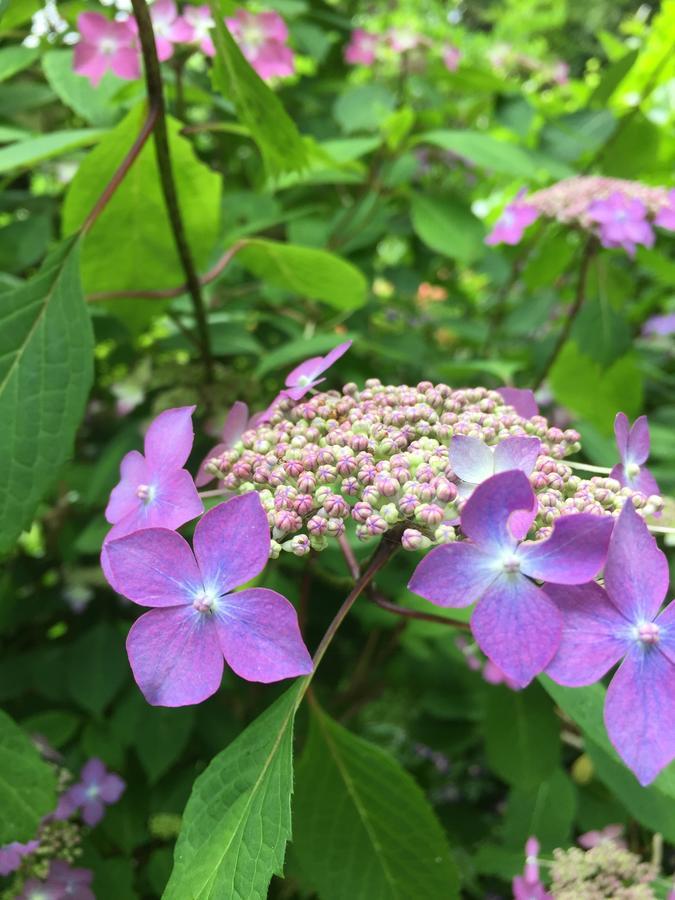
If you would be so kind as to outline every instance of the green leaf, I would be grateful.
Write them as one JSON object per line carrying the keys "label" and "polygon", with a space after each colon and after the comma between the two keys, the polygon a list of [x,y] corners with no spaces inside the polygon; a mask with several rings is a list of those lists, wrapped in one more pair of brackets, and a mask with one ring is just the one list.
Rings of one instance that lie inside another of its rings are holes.
{"label": "green leaf", "polygon": [[[641,411],[643,395],[643,380],[635,354],[630,352],[622,356],[606,368],[580,351],[575,341],[567,341],[550,372],[549,380],[556,401],[566,406],[577,416],[588,420],[604,433],[611,433],[613,420],[617,411],[622,409],[631,419]],[[589,390],[589,385],[593,385],[593,390]]]}
{"label": "green leaf", "polygon": [[58,476],[60,467],[71,454],[75,433],[83,414],[93,376],[93,338],[89,316],[83,300],[78,274],[79,266],[78,243],[66,242],[46,262],[42,270],[32,279],[14,290],[3,292],[0,310],[0,421],[6,423],[0,432],[0,553],[7,551],[21,531],[28,525],[40,500]]}
{"label": "green leaf", "polygon": [[352,87],[340,93],[333,109],[333,114],[342,131],[347,134],[362,131],[377,131],[381,125],[396,107],[396,97],[387,87],[378,83],[371,83]]}
{"label": "green leaf", "polygon": [[255,276],[266,282],[306,298],[322,301],[340,310],[352,310],[365,304],[368,285],[366,279],[358,269],[338,256],[323,250],[259,239],[249,239],[236,256],[237,261]]}
{"label": "green leaf", "polygon": [[569,842],[577,806],[577,798],[575,786],[567,775],[560,769],[556,769],[552,775],[529,789],[514,788],[509,795],[507,806],[501,832],[504,841],[509,847],[522,848],[529,836],[536,835],[540,842],[544,852],[549,852],[557,847],[564,846]]}
{"label": "green leaf", "polygon": [[308,741],[298,767],[294,808],[294,829],[293,852],[308,883],[325,900],[434,900],[458,897],[458,875],[444,832],[423,793],[409,774],[385,751],[350,733],[318,708],[313,707]]}
{"label": "green leaf", "polygon": [[275,93],[268,87],[246,60],[224,24],[220,0],[209,0],[215,23],[213,34],[216,55],[212,71],[213,87],[233,102],[241,123],[248,128],[261,153],[265,167],[270,176],[304,168],[308,164],[309,144],[305,141]]}
{"label": "green leaf", "polygon": [[95,129],[78,129],[51,133],[24,140],[18,141],[0,149],[0,174],[19,168],[29,168],[47,159],[62,155],[71,150],[97,142],[105,132]]}
{"label": "green leaf", "polygon": [[415,193],[412,198],[411,217],[413,228],[422,241],[434,251],[467,264],[474,261],[483,254],[485,248],[483,243],[484,231],[483,226],[467,207],[451,197],[434,197]]}
{"label": "green leaf", "polygon": [[57,709],[35,714],[26,719],[22,720],[21,725],[24,730],[30,733],[40,735],[47,739],[50,745],[58,749],[65,745],[75,733],[80,723],[80,717],[71,712]]}
{"label": "green leaf", "polygon": [[56,805],[56,776],[54,770],[41,759],[37,750],[29,739],[7,714],[0,710],[0,810],[0,846],[15,841],[25,842],[35,837],[41,819],[53,811]]}
{"label": "green leaf", "polygon": [[534,788],[551,775],[560,763],[559,725],[551,703],[543,690],[534,685],[523,691],[513,691],[503,687],[489,692],[487,696],[484,726],[488,762],[495,773],[509,783],[525,790]]}
{"label": "green leaf", "polygon": [[114,98],[124,83],[110,72],[106,73],[100,84],[95,89],[87,79],[73,71],[73,50],[63,49],[55,49],[46,53],[42,61],[42,65],[47,81],[63,103],[92,125],[97,126],[111,125],[119,116],[119,104],[114,102]]}
{"label": "green leaf", "polygon": [[288,690],[225,749],[213,759],[207,768],[196,780],[184,813],[182,826],[175,849],[174,868],[162,900],[170,900],[264,900],[272,875],[282,873],[286,843],[291,834],[291,796],[293,784],[292,759],[293,724],[296,708],[306,683],[303,678]]}
{"label": "green leaf", "polygon": [[639,55],[639,51],[636,49],[627,53],[607,67],[602,74],[601,80],[588,99],[587,106],[595,108],[604,108],[611,97],[633,66]]}
{"label": "green leaf", "polygon": [[69,654],[68,677],[68,686],[70,694],[82,707],[96,715],[100,715],[126,679],[128,670],[123,640],[118,631],[109,624],[104,622],[82,635],[73,645]]}
{"label": "green leaf", "polygon": [[[147,290],[171,288],[183,283],[185,279],[177,254],[163,198],[153,142],[148,141],[120,186],[86,237],[82,262],[82,275],[85,291]],[[204,268],[217,238],[220,214],[220,177],[198,161],[188,140],[180,136],[181,123],[170,118],[167,123],[173,170],[179,202],[189,244],[197,267]],[[112,130],[96,149],[86,157],[69,187],[63,210],[63,229],[68,235],[80,227],[139,133],[145,114],[145,104],[140,104]]]}
{"label": "green leaf", "polygon": [[40,54],[40,48],[30,48],[19,45],[11,45],[0,49],[0,82],[29,67]]}

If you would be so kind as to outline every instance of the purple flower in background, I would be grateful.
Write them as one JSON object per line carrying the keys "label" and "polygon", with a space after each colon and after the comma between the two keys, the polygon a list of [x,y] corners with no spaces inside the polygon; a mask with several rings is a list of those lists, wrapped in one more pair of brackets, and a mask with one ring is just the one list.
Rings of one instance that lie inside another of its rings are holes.
{"label": "purple flower in background", "polygon": [[669,190],[667,201],[658,211],[654,219],[654,224],[667,230],[675,231],[675,189]]}
{"label": "purple flower in background", "polygon": [[563,618],[562,640],[557,653],[546,672],[557,683],[572,687],[588,685],[597,681],[623,658],[607,690],[604,715],[608,736],[620,756],[642,785],[648,785],[675,756],[675,602],[658,613],[668,588],[669,575],[666,557],[658,548],[655,540],[629,500],[623,507],[611,538],[604,573],[605,589],[594,583],[568,588],[546,585],[545,591],[559,608]]}
{"label": "purple flower in background", "polygon": [[65,896],[63,887],[56,884],[52,884],[47,881],[41,881],[35,878],[31,878],[25,882],[22,892],[16,896],[15,900],[62,900]]}
{"label": "purple flower in background", "polygon": [[111,493],[105,513],[107,520],[114,526],[107,535],[106,541],[116,539],[139,529],[153,527],[177,528],[203,512],[203,505],[191,476],[183,467],[191,451],[194,437],[191,419],[195,406],[167,410],[155,418],[145,435],[144,454],[132,450],[124,456],[120,466],[121,480]]}
{"label": "purple flower in background", "polygon": [[232,498],[206,513],[194,529],[194,552],[181,536],[165,529],[146,529],[105,545],[106,573],[114,589],[132,601],[154,608],[140,617],[132,627],[127,640],[127,650],[135,679],[149,703],[162,706],[179,706],[200,703],[219,690],[223,672],[223,656],[235,673],[246,680],[267,683],[312,672],[312,662],[300,634],[295,609],[285,597],[266,588],[249,588],[233,593],[234,589],[259,575],[269,558],[270,542],[269,524],[258,494],[253,492]]}
{"label": "purple flower in background", "polygon": [[538,438],[526,436],[513,436],[505,438],[495,446],[489,446],[478,438],[462,435],[454,435],[449,446],[449,457],[453,472],[462,481],[458,487],[458,495],[462,498],[468,497],[477,485],[498,473],[517,469],[528,475],[533,471],[542,446]]}
{"label": "purple flower in background", "polygon": [[539,415],[539,409],[533,392],[528,389],[520,389],[512,387],[503,387],[496,390],[501,395],[505,402],[514,408],[518,415],[524,418],[530,418]]}
{"label": "purple flower in background", "polygon": [[86,824],[93,827],[103,818],[105,806],[115,804],[120,798],[126,787],[125,783],[118,775],[108,772],[100,759],[92,758],[85,765],[80,774],[80,781],[71,787],[66,793],[73,810],[79,809],[83,819]]}
{"label": "purple flower in background", "polygon": [[[166,61],[173,55],[174,45],[185,40],[186,31],[183,20],[179,19],[176,5],[174,0],[155,0],[149,8],[154,31],[157,54],[160,61]],[[128,22],[133,23],[133,29],[137,29],[135,19],[131,18]]]}
{"label": "purple flower in background", "polygon": [[347,63],[353,65],[359,64],[369,66],[373,64],[375,60],[377,50],[381,40],[380,36],[376,34],[370,33],[362,29],[355,29],[351,34],[349,42],[344,51],[344,58]]}
{"label": "purple flower in background", "polygon": [[583,834],[578,837],[577,841],[581,847],[588,850],[606,843],[611,842],[620,847],[626,847],[625,841],[621,840],[624,832],[624,826],[620,824],[610,824],[600,830],[592,830]]}
{"label": "purple flower in background", "polygon": [[23,857],[29,855],[37,850],[39,846],[39,841],[33,840],[26,843],[12,842],[6,845],[0,847],[0,876],[5,876],[15,871],[20,867]]}
{"label": "purple flower in background", "polygon": [[174,37],[185,42],[198,44],[204,54],[211,57],[215,56],[215,48],[211,36],[211,32],[215,25],[209,6],[206,4],[197,6],[189,5],[184,7],[181,15],[177,20],[174,26]]}
{"label": "purple flower in background", "polygon": [[675,333],[675,312],[661,315],[652,316],[643,324],[642,333],[645,336],[667,336]]}
{"label": "purple flower in background", "polygon": [[105,73],[110,70],[119,77],[128,80],[134,80],[140,77],[140,61],[136,35],[131,19],[123,21],[112,21],[100,13],[92,12],[85,12],[78,15],[77,24],[81,39],[75,47],[73,68],[76,73],[89,79],[93,86],[97,87]]}
{"label": "purple flower in background", "polygon": [[457,70],[462,55],[460,49],[450,44],[443,46],[442,57],[443,63],[447,70],[453,72]]}
{"label": "purple flower in background", "polygon": [[337,346],[324,357],[317,357],[308,359],[295,368],[286,378],[285,383],[286,389],[281,391],[282,395],[299,402],[312,388],[326,380],[318,377],[326,371],[340,358],[348,351],[353,341],[347,341]]}
{"label": "purple flower in background", "polygon": [[386,39],[391,49],[398,53],[404,53],[416,48],[425,42],[421,36],[409,30],[392,28],[388,31]]}
{"label": "purple flower in background", "polygon": [[552,895],[547,892],[539,877],[539,864],[538,857],[540,846],[538,840],[534,837],[530,837],[527,841],[525,847],[526,858],[523,875],[514,877],[512,884],[514,900],[553,900]]}
{"label": "purple flower in background", "polygon": [[[466,607],[478,600],[471,619],[471,628],[480,650],[519,686],[523,687],[551,661],[559,645],[562,626],[561,616],[555,605],[534,580],[564,584],[581,584],[593,578],[603,565],[614,520],[608,517],[583,513],[556,518],[552,535],[543,541],[521,543],[520,538],[526,533],[525,520],[531,524],[535,516],[534,493],[526,475],[518,470],[495,475],[477,487],[461,512],[461,528],[469,540],[442,545],[432,549],[417,567],[409,584],[411,591],[442,607]],[[512,524],[513,513],[518,513],[517,534]]]}
{"label": "purple flower in background", "polygon": [[569,66],[565,61],[560,61],[555,64],[552,73],[552,80],[557,84],[561,86],[569,83]]}
{"label": "purple flower in background", "polygon": [[631,427],[628,418],[623,412],[619,412],[615,418],[614,427],[617,446],[621,462],[612,468],[610,475],[614,478],[623,486],[647,495],[656,495],[660,493],[658,485],[651,473],[642,465],[647,461],[650,450],[650,437],[647,416],[640,416]]}
{"label": "purple flower in background", "polygon": [[61,897],[73,900],[97,900],[90,886],[93,878],[93,871],[82,868],[73,868],[66,862],[62,860],[52,860],[50,867],[46,884],[62,890]]}
{"label": "purple flower in background", "polygon": [[519,243],[526,228],[538,219],[539,213],[536,208],[520,200],[523,191],[513,202],[507,205],[491,231],[485,239],[485,244],[494,245],[502,243],[510,245],[515,245]]}
{"label": "purple flower in background", "polygon": [[216,476],[205,468],[211,459],[219,456],[227,450],[232,448],[240,439],[249,424],[249,414],[247,405],[240,401],[236,401],[229,411],[224,424],[221,437],[221,442],[211,449],[201,464],[195,481],[196,487],[201,487],[209,483]]}
{"label": "purple flower in background", "polygon": [[599,234],[602,245],[607,248],[623,247],[629,255],[633,256],[638,244],[650,247],[654,244],[655,236],[647,217],[648,210],[642,201],[617,191],[605,199],[596,200],[590,203],[587,209],[588,220],[599,225]]}
{"label": "purple flower in background", "polygon": [[261,78],[267,80],[273,77],[285,77],[294,74],[294,54],[286,44],[288,37],[288,29],[282,17],[274,11],[264,12],[256,15],[243,9],[238,9],[233,17],[225,20],[229,30],[237,42],[244,56]]}

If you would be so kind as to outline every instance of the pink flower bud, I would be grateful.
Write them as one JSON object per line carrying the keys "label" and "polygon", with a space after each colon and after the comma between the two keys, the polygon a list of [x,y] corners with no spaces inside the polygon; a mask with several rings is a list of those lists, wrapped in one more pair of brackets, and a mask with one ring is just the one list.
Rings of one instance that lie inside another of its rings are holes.
{"label": "pink flower bud", "polygon": [[373,515],[373,510],[370,504],[365,502],[359,501],[353,507],[351,513],[353,519],[360,523],[365,523],[369,516]]}
{"label": "pink flower bud", "polygon": [[406,529],[403,533],[401,540],[402,546],[405,550],[414,551],[428,548],[431,544],[431,540],[415,529]]}
{"label": "pink flower bud", "polygon": [[311,535],[318,536],[324,535],[326,533],[328,526],[328,519],[320,515],[315,515],[310,518],[307,523],[307,529]]}

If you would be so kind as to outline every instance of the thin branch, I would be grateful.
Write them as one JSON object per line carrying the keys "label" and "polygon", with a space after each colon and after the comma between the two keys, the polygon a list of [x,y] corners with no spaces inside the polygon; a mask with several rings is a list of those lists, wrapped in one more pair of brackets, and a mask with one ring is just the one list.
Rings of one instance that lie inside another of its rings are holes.
{"label": "thin branch", "polygon": [[573,469],[607,475],[611,473],[611,468],[598,466],[575,462],[568,460],[562,460],[563,463]]}
{"label": "thin branch", "polygon": [[360,567],[358,562],[345,535],[343,534],[338,537],[339,545],[349,569],[350,573],[355,581],[360,577]]}
{"label": "thin branch", "polygon": [[213,382],[213,362],[205,307],[199,278],[187,240],[172,170],[170,150],[167,131],[162,78],[150,13],[145,0],[131,0],[137,27],[144,62],[146,86],[151,107],[157,110],[154,132],[156,155],[162,189],[176,248],[185,274],[187,290],[192,300],[207,380]]}
{"label": "thin branch", "polygon": [[470,630],[470,626],[468,622],[452,619],[435,614],[411,609],[389,601],[382,597],[376,594],[372,594],[371,599],[377,606],[389,612],[408,619],[414,619],[436,623],[465,630]]}

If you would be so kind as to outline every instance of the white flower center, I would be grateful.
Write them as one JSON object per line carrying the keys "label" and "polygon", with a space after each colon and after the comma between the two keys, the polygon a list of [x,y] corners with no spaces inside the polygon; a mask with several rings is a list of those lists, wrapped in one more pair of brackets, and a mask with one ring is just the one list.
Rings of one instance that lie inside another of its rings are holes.
{"label": "white flower center", "polygon": [[154,500],[156,493],[155,487],[152,485],[140,484],[137,486],[136,493],[137,497],[143,501],[147,505]]}
{"label": "white flower center", "polygon": [[512,574],[520,571],[520,560],[514,555],[505,557],[502,561],[502,566],[505,573]]}
{"label": "white flower center", "polygon": [[655,622],[642,622],[636,628],[636,637],[644,644],[650,645],[658,643],[660,636],[660,628]]}
{"label": "white flower center", "polygon": [[98,45],[99,52],[104,55],[112,55],[116,53],[118,49],[118,44],[116,40],[109,37],[101,39]]}
{"label": "white flower center", "polygon": [[626,464],[625,469],[626,475],[630,478],[635,478],[640,472],[640,467],[636,462]]}
{"label": "white flower center", "polygon": [[93,799],[99,796],[99,786],[95,784],[91,784],[87,789],[86,793],[88,797]]}
{"label": "white flower center", "polygon": [[219,595],[213,590],[204,589],[194,595],[193,602],[194,609],[203,614],[213,614],[217,609],[218,605]]}
{"label": "white flower center", "polygon": [[265,34],[257,25],[250,25],[242,28],[242,43],[251,48],[256,48],[262,45],[265,41]]}

